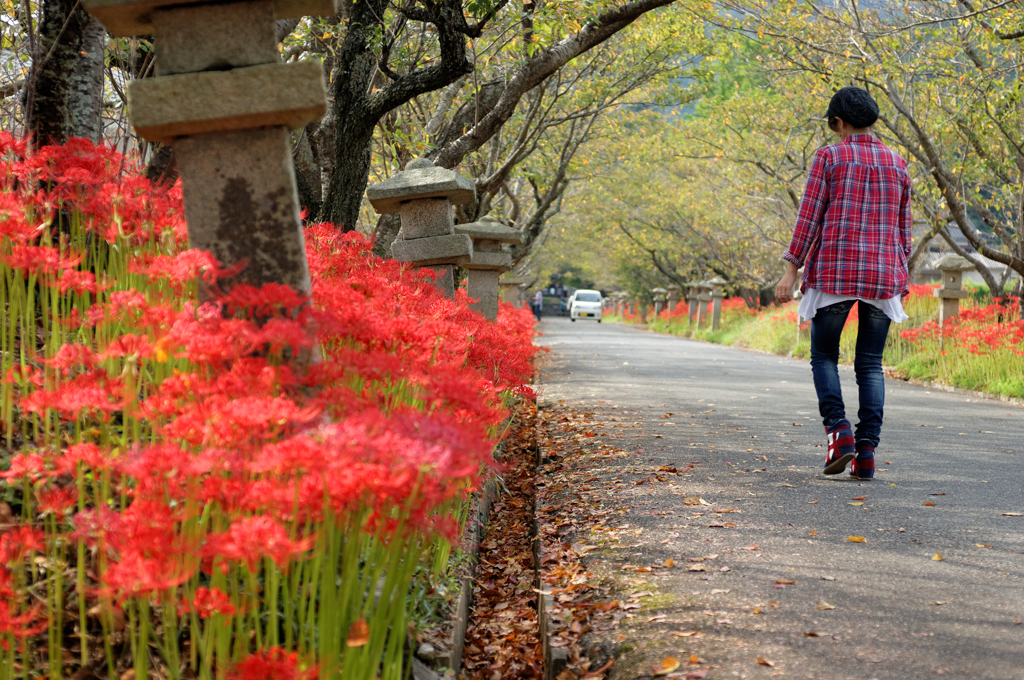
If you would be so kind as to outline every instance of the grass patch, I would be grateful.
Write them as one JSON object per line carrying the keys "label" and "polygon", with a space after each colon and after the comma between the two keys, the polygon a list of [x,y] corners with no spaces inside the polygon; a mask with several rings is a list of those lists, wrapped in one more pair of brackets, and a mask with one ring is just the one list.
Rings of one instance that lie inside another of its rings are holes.
{"label": "grass patch", "polygon": [[[939,382],[961,388],[1024,399],[1024,321],[1019,318],[1016,302],[1004,307],[992,304],[980,294],[962,302],[960,318],[939,332],[937,321],[939,300],[932,296],[933,285],[911,286],[911,294],[904,301],[904,309],[910,318],[901,324],[892,324],[882,361],[899,375],[916,380]],[[797,324],[797,303],[752,312],[743,307],[741,300],[727,300],[723,303],[721,328],[714,330],[704,327],[696,330],[689,321],[685,307],[651,320],[648,325],[651,330],[713,343],[741,347],[794,358],[810,359],[810,323]],[[852,364],[855,356],[857,329],[857,312],[854,308],[847,321],[840,345],[840,363]]]}

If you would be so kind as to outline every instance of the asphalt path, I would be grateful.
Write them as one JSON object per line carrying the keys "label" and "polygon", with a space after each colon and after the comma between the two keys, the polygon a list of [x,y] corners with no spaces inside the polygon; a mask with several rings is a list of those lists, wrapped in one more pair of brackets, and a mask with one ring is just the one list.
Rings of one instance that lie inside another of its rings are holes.
{"label": "asphalt path", "polygon": [[[664,656],[697,655],[710,678],[763,677],[912,679],[937,677],[1024,679],[1024,519],[1002,513],[1024,513],[1024,441],[1021,437],[1024,409],[1016,405],[887,380],[885,417],[874,482],[821,474],[825,438],[807,362],[653,333],[639,328],[547,317],[541,322],[538,343],[551,349],[541,376],[540,405],[566,404],[592,412],[599,441],[634,453],[616,473],[636,472],[636,464],[677,466],[691,471],[676,486],[616,484],[616,497],[595,497],[592,504],[623,505],[622,526],[607,573],[615,573],[620,563],[651,564],[712,554],[703,573],[671,568],[620,584],[634,589],[651,587],[663,594],[649,624],[639,615],[620,622],[613,638],[623,642],[612,678],[650,676],[650,663]],[[840,371],[851,421],[855,422],[857,394],[851,367]],[[670,635],[681,628],[702,632],[690,639]],[[683,505],[697,495],[710,505]]]}

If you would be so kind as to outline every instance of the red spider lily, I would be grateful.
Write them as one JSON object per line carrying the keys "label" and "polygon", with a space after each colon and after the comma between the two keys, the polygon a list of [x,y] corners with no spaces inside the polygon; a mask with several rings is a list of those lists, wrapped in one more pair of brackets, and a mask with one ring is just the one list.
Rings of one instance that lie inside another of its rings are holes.
{"label": "red spider lily", "polygon": [[[46,547],[44,534],[41,530],[31,527],[22,525],[6,531],[0,535],[0,565],[13,566],[32,553],[44,551]],[[0,568],[0,574],[5,573]]]}
{"label": "red spider lily", "polygon": [[194,611],[203,619],[209,618],[214,614],[219,614],[226,617],[234,616],[236,609],[227,594],[216,588],[200,587],[196,589],[194,599],[189,603],[180,603],[179,608],[179,613]]}
{"label": "red spider lily", "polygon": [[226,532],[209,535],[203,549],[203,558],[208,559],[218,559],[245,564],[249,571],[255,572],[258,561],[265,557],[269,558],[280,567],[284,567],[289,561],[310,550],[313,544],[313,539],[293,540],[289,539],[286,530],[272,518],[265,516],[252,516],[235,521]]}
{"label": "red spider lily", "polygon": [[44,478],[52,476],[53,472],[48,466],[46,459],[37,452],[27,451],[11,457],[9,469],[5,471],[0,471],[0,478],[6,479],[10,485],[26,478],[32,485]]}
{"label": "red spider lily", "polygon": [[212,283],[223,274],[216,259],[209,252],[196,249],[190,249],[172,256],[160,255],[147,255],[132,263],[129,268],[129,272],[142,274],[155,280],[163,280],[178,283],[187,283],[197,279]]}
{"label": "red spider lily", "polygon": [[98,284],[93,273],[85,271],[78,271],[71,269],[66,269],[61,272],[61,276],[57,283],[59,291],[62,295],[72,291],[79,293],[83,293],[88,292],[94,294],[107,287]]}
{"label": "red spider lily", "polygon": [[41,489],[36,492],[38,508],[43,514],[49,513],[53,513],[60,519],[65,518],[65,511],[69,508],[74,506],[78,498],[78,490],[74,487],[67,487],[63,488],[57,488]]}
{"label": "red spider lily", "polygon": [[31,413],[42,413],[51,408],[67,418],[76,419],[84,412],[95,412],[105,419],[124,408],[121,380],[109,376],[103,369],[94,369],[80,374],[52,390],[38,390],[23,398],[21,402],[22,408]]}
{"label": "red spider lily", "polygon": [[228,680],[311,680],[317,676],[319,671],[316,667],[302,662],[294,651],[290,653],[279,648],[273,648],[268,650],[261,650],[239,662],[227,675]]}
{"label": "red spider lily", "polygon": [[82,255],[76,254],[72,255],[62,254],[57,248],[41,246],[16,245],[11,248],[10,254],[0,254],[0,261],[14,269],[22,270],[26,274],[47,275],[52,274],[76,267],[82,260]]}
{"label": "red spider lily", "polygon": [[[328,516],[352,538],[388,545],[397,537],[422,546],[426,536],[456,537],[457,521],[445,508],[475,487],[492,461],[493,434],[505,416],[502,392],[529,393],[533,324],[529,312],[501,303],[497,325],[468,310],[464,291],[449,301],[430,285],[430,274],[372,256],[369,239],[320,224],[306,230],[314,289],[309,300],[282,286],[216,288],[217,279],[228,276],[207,253],[186,250],[180,189],[156,189],[137,176],[118,177],[122,163],[115,153],[80,142],[25,158],[11,139],[0,136],[0,188],[0,216],[11,216],[1,233],[13,258],[3,266],[26,265],[46,275],[47,297],[61,295],[43,339],[48,354],[7,369],[8,389],[50,448],[13,455],[7,481],[54,485],[64,475],[77,476],[79,487],[37,489],[38,510],[60,514],[81,502],[91,505],[47,537],[52,551],[83,540],[93,558],[80,564],[81,593],[137,603],[128,610],[143,615],[143,602],[185,583],[192,611],[232,615],[228,589],[197,589],[203,570],[226,566],[225,580],[238,579],[242,567],[272,575],[307,557]],[[45,247],[41,216],[63,220],[71,214],[69,226],[114,243],[110,258],[140,251],[147,254],[110,268],[136,276],[107,277],[93,249],[86,260],[70,254],[66,243],[80,243],[81,231],[59,248]],[[269,667],[273,677],[306,676],[296,657],[269,652],[246,659],[233,671],[249,678]],[[210,303],[182,299],[196,280],[206,285]],[[76,340],[53,353],[55,331]],[[63,447],[62,436],[102,440]],[[10,548],[14,562],[27,558],[24,548]],[[284,361],[291,356],[317,358],[312,364]],[[308,538],[298,538],[285,527],[302,527]]]}

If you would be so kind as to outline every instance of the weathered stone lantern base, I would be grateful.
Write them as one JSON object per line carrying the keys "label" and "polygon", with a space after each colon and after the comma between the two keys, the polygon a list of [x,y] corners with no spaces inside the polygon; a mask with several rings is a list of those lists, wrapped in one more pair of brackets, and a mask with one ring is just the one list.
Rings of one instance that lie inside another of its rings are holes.
{"label": "weathered stone lantern base", "polygon": [[230,280],[234,283],[244,283],[258,287],[268,283],[282,283],[306,294],[311,291],[298,203],[293,198],[297,192],[291,157],[289,134],[285,127],[268,127],[258,129],[190,136],[176,139],[175,148],[183,184],[184,203],[190,243],[193,247],[211,252],[220,262],[228,264],[246,262],[244,270]]}

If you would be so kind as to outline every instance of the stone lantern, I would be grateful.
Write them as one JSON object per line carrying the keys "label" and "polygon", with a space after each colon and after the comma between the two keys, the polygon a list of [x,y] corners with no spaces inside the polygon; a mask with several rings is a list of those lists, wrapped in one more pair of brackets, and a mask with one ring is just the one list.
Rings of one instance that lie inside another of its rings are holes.
{"label": "stone lantern", "polygon": [[469,263],[462,266],[468,270],[467,291],[469,297],[477,300],[469,305],[491,321],[497,320],[499,283],[500,274],[511,269],[511,254],[502,252],[501,247],[503,243],[520,244],[524,241],[522,231],[507,226],[492,216],[485,216],[475,223],[455,225],[455,233],[469,236],[473,242],[473,252]]}
{"label": "stone lantern", "polygon": [[523,300],[522,291],[524,286],[527,282],[526,278],[516,277],[500,278],[498,283],[502,290],[502,300],[517,307],[521,307]]}
{"label": "stone lantern", "polygon": [[310,284],[288,128],[299,129],[326,113],[327,102],[322,63],[315,61],[281,63],[275,20],[310,15],[335,15],[338,9],[333,0],[252,0],[229,3],[171,0],[82,0],[83,7],[101,22],[113,37],[156,35],[155,77],[133,80],[128,87],[130,119],[137,133],[147,140],[173,144],[180,172],[190,246],[210,252],[224,268],[239,267],[236,274],[218,283],[226,290],[238,282],[258,286],[269,283],[284,284],[308,296]]}
{"label": "stone lantern", "polygon": [[673,313],[681,297],[681,286],[674,283],[668,286],[667,305],[669,313]]}
{"label": "stone lantern", "polygon": [[688,318],[690,325],[694,324],[698,317],[700,287],[701,283],[698,281],[692,281],[687,284],[688,290],[687,300],[689,313]]}
{"label": "stone lantern", "polygon": [[667,290],[664,288],[658,287],[651,290],[654,297],[654,316],[656,320],[660,315],[665,306]]}
{"label": "stone lantern", "polygon": [[453,265],[468,265],[474,252],[471,236],[454,233],[452,205],[472,202],[475,197],[475,188],[472,181],[452,171],[437,167],[428,158],[417,158],[408,163],[406,169],[379,183],[366,188],[366,196],[378,214],[400,212],[401,227],[398,237],[391,247],[391,256],[400,261],[409,262],[421,268],[428,268],[438,274],[433,284],[449,298],[454,298]]}
{"label": "stone lantern", "polygon": [[697,298],[697,303],[699,306],[698,325],[698,329],[707,323],[708,303],[712,301],[712,284],[708,281],[703,281],[699,283],[699,294]]}
{"label": "stone lantern", "polygon": [[722,302],[724,295],[724,287],[728,282],[719,275],[707,282],[711,288],[710,294],[713,300],[712,321],[712,330],[717,330],[721,324],[721,314]]}
{"label": "stone lantern", "polygon": [[939,310],[939,326],[958,316],[960,300],[969,297],[970,292],[962,290],[962,280],[963,272],[974,270],[975,266],[967,259],[954,254],[947,254],[935,263],[934,267],[941,272],[943,286],[933,291],[933,295],[941,300]]}

